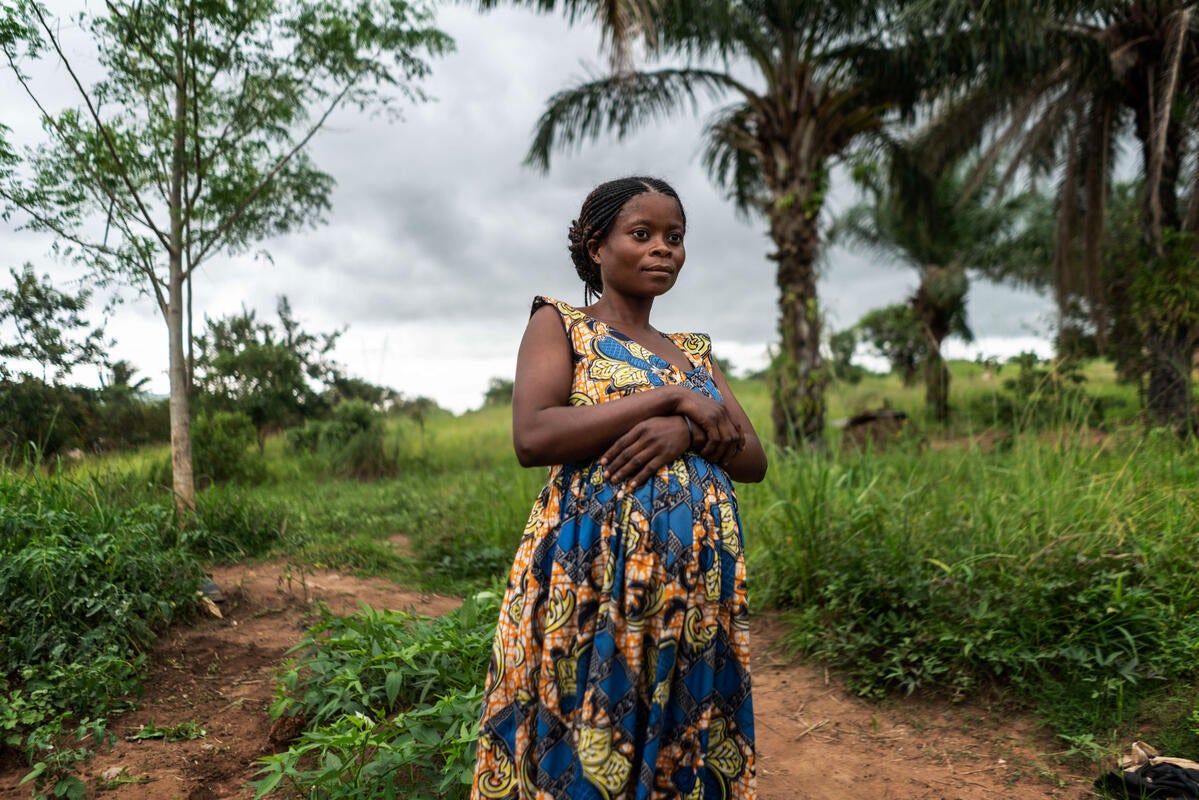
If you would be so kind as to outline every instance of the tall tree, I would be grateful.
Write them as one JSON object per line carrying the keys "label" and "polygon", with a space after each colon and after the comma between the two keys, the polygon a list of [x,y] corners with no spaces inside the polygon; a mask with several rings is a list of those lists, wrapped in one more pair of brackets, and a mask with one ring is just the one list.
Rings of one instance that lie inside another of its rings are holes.
{"label": "tall tree", "polygon": [[879,131],[892,101],[910,102],[918,93],[917,81],[858,70],[890,19],[889,6],[881,3],[793,0],[661,0],[647,49],[656,60],[687,65],[628,70],[573,86],[551,97],[537,127],[527,161],[547,169],[551,153],[610,132],[620,139],[657,118],[694,110],[701,95],[730,102],[714,114],[704,131],[704,163],[712,179],[729,194],[742,212],[764,215],[774,244],[780,312],[780,349],[774,371],[773,418],[776,441],[785,446],[822,443],[826,409],[824,390],[828,377],[821,352],[822,319],[817,293],[817,257],[820,245],[819,220],[827,191],[831,163],[862,135]]}
{"label": "tall tree", "polygon": [[[1155,421],[1193,429],[1190,374],[1199,323],[1199,297],[1186,289],[1199,281],[1199,163],[1187,156],[1199,147],[1199,10],[1193,3],[1146,0],[1017,0],[1003,3],[930,2],[919,24],[925,34],[908,53],[923,59],[922,72],[960,76],[958,95],[942,107],[927,136],[938,144],[928,158],[950,161],[982,141],[986,144],[979,169],[1009,155],[1009,174],[1024,167],[1058,176],[1055,285],[1062,309],[1078,304],[1087,310],[1102,348],[1118,314],[1142,313],[1136,325],[1149,352],[1147,406]],[[1125,268],[1137,276],[1129,282],[1135,296],[1118,307],[1108,303],[1102,280],[1104,234],[1120,142],[1132,143],[1139,154],[1143,188],[1139,200],[1140,249]]]}
{"label": "tall tree", "polygon": [[926,401],[936,420],[948,420],[950,374],[940,349],[951,333],[969,341],[974,338],[967,321],[967,297],[971,274],[987,278],[1035,284],[1049,261],[1044,247],[1050,240],[1042,229],[1027,217],[1026,210],[1043,210],[1038,196],[1031,193],[1005,198],[996,196],[997,175],[986,176],[982,186],[966,191],[971,171],[964,163],[950,165],[939,174],[929,174],[919,158],[920,149],[898,144],[892,147],[886,162],[864,160],[854,167],[853,177],[866,195],[866,201],[849,209],[832,225],[831,237],[862,245],[889,259],[894,259],[917,270],[919,283],[908,304],[926,342],[920,358],[926,386]]}
{"label": "tall tree", "polygon": [[399,100],[423,100],[415,82],[429,72],[425,58],[446,52],[453,42],[432,27],[426,7],[399,0],[107,0],[102,14],[81,17],[80,26],[93,38],[104,77],[88,88],[59,36],[64,27],[33,0],[16,0],[4,16],[22,20],[40,50],[56,60],[78,91],[79,106],[55,113],[43,103],[10,36],[0,41],[13,75],[27,91],[47,130],[47,142],[25,153],[26,169],[0,184],[0,197],[21,213],[28,227],[56,235],[66,252],[100,272],[118,275],[155,299],[166,325],[169,360],[172,467],[176,504],[182,512],[194,506],[186,348],[184,288],[200,266],[217,253],[242,251],[269,236],[317,224],[328,207],[333,178],[312,164],[306,147],[336,109],[345,106],[394,110]]}

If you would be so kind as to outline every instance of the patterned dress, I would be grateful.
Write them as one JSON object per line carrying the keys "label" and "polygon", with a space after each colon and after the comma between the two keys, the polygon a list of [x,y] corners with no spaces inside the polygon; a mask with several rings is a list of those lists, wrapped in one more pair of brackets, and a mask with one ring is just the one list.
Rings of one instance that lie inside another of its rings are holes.
{"label": "patterned dress", "polygon": [[[619,498],[595,461],[552,466],[546,486],[535,502],[508,581],[487,680],[472,798],[519,800],[751,800],[755,797],[754,742],[743,543],[734,490],[724,470],[688,452],[634,491]],[[573,348],[572,406],[600,403],[676,383],[718,400],[720,395],[710,373],[710,339],[701,333],[669,335],[694,367],[686,373],[608,326],[563,302],[538,296],[532,309],[552,304],[561,316]]]}

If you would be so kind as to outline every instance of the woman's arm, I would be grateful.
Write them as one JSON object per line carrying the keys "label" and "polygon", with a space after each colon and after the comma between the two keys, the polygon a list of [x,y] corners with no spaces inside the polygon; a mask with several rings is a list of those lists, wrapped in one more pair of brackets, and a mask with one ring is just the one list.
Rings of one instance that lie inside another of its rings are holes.
{"label": "woman's arm", "polygon": [[744,435],[744,446],[735,454],[720,464],[734,481],[745,483],[759,482],[764,478],[767,470],[767,458],[761,443],[748,417],[740,405],[717,364],[712,358],[713,376],[730,416]]}
{"label": "woman's arm", "polygon": [[654,417],[675,415],[678,404],[689,391],[680,387],[661,387],[633,394],[621,399],[589,406],[570,406],[569,399],[573,376],[572,351],[557,310],[543,305],[531,318],[519,350],[513,394],[513,441],[518,460],[524,466],[542,466],[575,462],[595,458],[638,423]]}

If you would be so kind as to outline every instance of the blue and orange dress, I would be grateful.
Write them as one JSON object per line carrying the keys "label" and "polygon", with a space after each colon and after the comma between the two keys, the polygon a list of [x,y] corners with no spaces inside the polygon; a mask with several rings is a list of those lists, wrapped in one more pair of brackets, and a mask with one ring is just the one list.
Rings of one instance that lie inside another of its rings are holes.
{"label": "blue and orange dress", "polygon": [[[619,496],[596,461],[553,466],[533,507],[508,580],[487,679],[472,800],[751,800],[755,798],[754,741],[743,542],[734,487],[721,468],[688,451],[632,493]],[[572,405],[603,403],[662,386],[679,384],[720,401],[711,370],[710,339],[701,333],[668,335],[693,366],[684,371],[598,320],[561,301],[538,296],[532,310],[551,304],[559,313],[573,349]]]}

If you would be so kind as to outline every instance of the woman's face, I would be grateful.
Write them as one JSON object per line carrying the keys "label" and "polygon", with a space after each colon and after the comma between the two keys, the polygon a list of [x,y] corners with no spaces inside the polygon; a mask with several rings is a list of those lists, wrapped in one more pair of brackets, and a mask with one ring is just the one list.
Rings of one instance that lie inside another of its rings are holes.
{"label": "woman's face", "polygon": [[674,198],[662,194],[646,192],[635,196],[624,205],[607,234],[602,240],[592,242],[588,248],[593,259],[599,262],[605,294],[610,291],[633,296],[660,296],[674,286],[685,259],[684,235],[685,225],[680,205]]}

